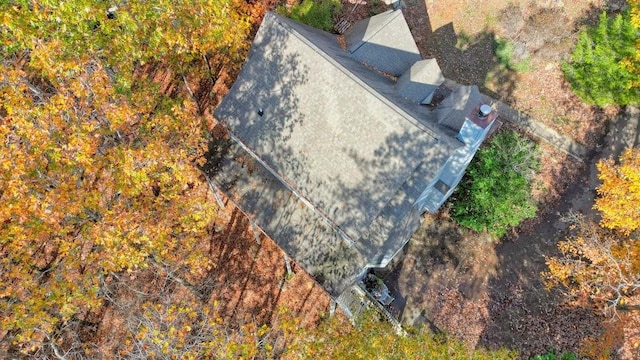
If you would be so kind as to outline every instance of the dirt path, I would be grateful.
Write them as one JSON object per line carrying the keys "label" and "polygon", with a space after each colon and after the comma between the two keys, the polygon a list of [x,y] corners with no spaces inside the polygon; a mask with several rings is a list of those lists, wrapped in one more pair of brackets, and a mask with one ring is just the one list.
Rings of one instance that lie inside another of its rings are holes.
{"label": "dirt path", "polygon": [[432,329],[454,334],[471,346],[499,347],[504,346],[519,350],[523,358],[553,350],[578,352],[588,342],[599,337],[606,326],[611,326],[605,319],[592,311],[563,305],[559,292],[547,292],[539,274],[546,270],[545,257],[556,253],[556,245],[567,233],[567,225],[561,218],[571,211],[595,217],[592,207],[598,182],[595,163],[600,159],[618,155],[624,148],[640,144],[639,109],[630,108],[611,123],[609,133],[587,160],[587,164],[555,206],[527,230],[496,246],[485,236],[472,233],[459,228],[443,214],[428,218],[393,267],[380,273],[389,285],[397,299],[394,304],[403,322],[410,325],[428,324]]}
{"label": "dirt path", "polygon": [[[635,108],[628,108],[625,112],[616,118],[610,127],[610,131],[588,162],[588,166],[555,208],[536,225],[530,233],[520,235],[515,241],[502,243],[496,249],[500,262],[498,275],[489,282],[490,297],[495,300],[516,295],[515,288],[529,289],[524,291],[521,303],[509,302],[505,305],[491,307],[490,318],[481,337],[481,343],[488,346],[500,344],[513,346],[530,355],[544,350],[543,346],[576,351],[586,338],[598,336],[602,327],[609,325],[586,310],[564,307],[558,304],[556,296],[545,291],[540,279],[539,272],[546,270],[544,256],[556,253],[556,243],[566,235],[568,225],[560,218],[571,211],[583,214],[588,217],[598,217],[593,208],[595,194],[595,188],[598,184],[596,162],[602,158],[617,157],[624,148],[638,145],[640,138],[638,127],[639,111]],[[520,329],[518,319],[526,327]],[[534,337],[545,341],[532,341]]]}

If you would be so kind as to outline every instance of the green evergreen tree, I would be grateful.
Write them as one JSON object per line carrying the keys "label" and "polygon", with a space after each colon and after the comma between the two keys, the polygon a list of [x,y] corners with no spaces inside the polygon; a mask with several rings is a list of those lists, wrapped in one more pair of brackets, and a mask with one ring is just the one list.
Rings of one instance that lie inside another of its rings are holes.
{"label": "green evergreen tree", "polygon": [[466,174],[452,198],[452,217],[462,225],[478,231],[485,230],[494,235],[499,237],[505,234],[509,227],[518,225],[524,219],[534,217],[537,209],[530,195],[532,179],[539,166],[539,150],[536,144],[512,131],[508,130],[498,134],[489,142],[487,146],[479,150],[474,160],[469,167]]}
{"label": "green evergreen tree", "polygon": [[640,38],[638,30],[632,24],[629,12],[618,15],[614,18],[609,18],[606,13],[602,13],[596,27],[583,30],[580,34],[579,40],[569,62],[564,63],[562,68],[566,78],[575,93],[587,103],[601,106],[609,104],[627,105],[632,104],[640,104],[640,87],[637,80],[638,75],[631,70],[638,67],[634,55],[637,50],[636,43]]}

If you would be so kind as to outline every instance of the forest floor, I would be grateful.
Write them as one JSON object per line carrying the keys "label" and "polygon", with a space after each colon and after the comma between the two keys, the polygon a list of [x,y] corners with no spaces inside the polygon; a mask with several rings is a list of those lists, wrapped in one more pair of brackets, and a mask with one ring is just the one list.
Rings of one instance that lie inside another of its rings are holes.
{"label": "forest floor", "polygon": [[211,255],[215,259],[216,267],[209,275],[210,287],[216,290],[212,292],[211,300],[219,304],[217,308],[221,316],[229,322],[239,324],[250,321],[262,324],[271,322],[278,312],[285,309],[299,319],[304,325],[313,326],[329,311],[330,297],[314,280],[293,262],[291,263],[293,275],[287,276],[284,254],[277,245],[263,234],[259,235],[257,240],[246,217],[231,203],[227,202],[225,207],[219,214],[217,228],[212,240],[216,245]]}

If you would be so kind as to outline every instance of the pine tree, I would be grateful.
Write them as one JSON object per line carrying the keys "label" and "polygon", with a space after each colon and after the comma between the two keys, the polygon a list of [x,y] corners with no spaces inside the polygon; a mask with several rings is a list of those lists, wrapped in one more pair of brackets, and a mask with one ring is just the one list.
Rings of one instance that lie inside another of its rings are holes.
{"label": "pine tree", "polygon": [[637,56],[637,42],[640,38],[638,30],[632,23],[630,12],[618,15],[612,19],[608,17],[606,13],[601,13],[597,27],[583,30],[580,35],[579,40],[569,62],[564,63],[562,68],[566,78],[573,90],[587,103],[603,106],[609,104],[626,105],[640,103],[640,85],[638,78],[639,60]]}

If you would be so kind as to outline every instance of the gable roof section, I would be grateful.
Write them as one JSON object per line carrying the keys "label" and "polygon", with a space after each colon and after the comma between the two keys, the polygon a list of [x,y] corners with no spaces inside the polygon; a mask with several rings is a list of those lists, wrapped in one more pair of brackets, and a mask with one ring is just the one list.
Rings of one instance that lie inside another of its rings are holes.
{"label": "gable roof section", "polygon": [[217,168],[208,172],[211,179],[273,240],[333,295],[337,296],[357,278],[367,266],[384,266],[408,240],[419,224],[419,215],[414,205],[426,187],[432,183],[454,151],[464,146],[451,131],[439,125],[429,109],[400,95],[393,80],[378,71],[362,65],[341,47],[337,37],[268,12],[257,34],[244,66],[230,91],[214,113],[226,125],[232,138],[225,147],[229,151],[214,156]]}
{"label": "gable roof section", "polygon": [[348,50],[355,59],[380,71],[399,77],[417,61],[421,60],[421,55],[404,17],[401,10],[390,10],[385,12],[357,22],[344,34]]}
{"label": "gable roof section", "polygon": [[451,94],[442,101],[434,111],[438,123],[458,132],[462,127],[466,117],[478,104],[482,102],[481,96],[478,88],[475,84],[471,86],[460,86],[454,89]]}
{"label": "gable roof section", "polygon": [[418,61],[398,79],[396,86],[398,93],[402,96],[418,103],[429,103],[433,94],[438,87],[443,83],[445,79],[437,63],[436,58]]}
{"label": "gable roof section", "polygon": [[436,175],[440,165],[446,161],[450,142],[443,141],[400,108],[374,91],[316,45],[332,39],[339,50],[339,44],[334,36],[268,13],[256,37],[248,60],[231,90],[216,111],[216,117],[224,120],[233,134],[279,175],[284,182],[294,187],[321,213],[343,231],[354,241],[360,237],[397,191],[426,158],[433,165],[431,177]]}

